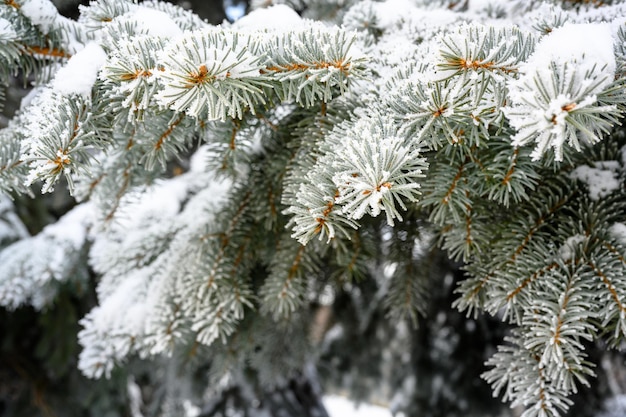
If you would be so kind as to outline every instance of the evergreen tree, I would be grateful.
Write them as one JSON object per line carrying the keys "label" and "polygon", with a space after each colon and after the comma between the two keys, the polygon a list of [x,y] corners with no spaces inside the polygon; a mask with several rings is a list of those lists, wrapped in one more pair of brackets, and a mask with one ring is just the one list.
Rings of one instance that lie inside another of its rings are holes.
{"label": "evergreen tree", "polygon": [[[355,398],[388,401],[393,412],[424,416],[497,416],[497,404],[470,399],[494,393],[526,417],[564,416],[577,400],[576,415],[591,415],[617,383],[597,365],[607,360],[600,349],[622,348],[626,334],[626,134],[620,123],[626,101],[626,3],[587,2],[387,0],[383,2],[314,0],[251,3],[253,12],[235,22],[214,26],[181,7],[158,1],[96,0],[81,8],[77,20],[63,17],[49,0],[4,0],[0,2],[0,83],[8,87],[16,76],[34,86],[0,136],[0,296],[3,350],[37,357],[26,369],[7,355],[0,374],[21,375],[37,400],[31,406],[4,393],[6,415],[18,415],[31,407],[68,415],[61,398],[81,397],[69,407],[75,415],[171,415],[324,416],[321,389],[348,390]],[[55,195],[72,195],[73,201],[50,210]],[[89,385],[73,369],[96,381]],[[95,396],[79,396],[86,386]]]}

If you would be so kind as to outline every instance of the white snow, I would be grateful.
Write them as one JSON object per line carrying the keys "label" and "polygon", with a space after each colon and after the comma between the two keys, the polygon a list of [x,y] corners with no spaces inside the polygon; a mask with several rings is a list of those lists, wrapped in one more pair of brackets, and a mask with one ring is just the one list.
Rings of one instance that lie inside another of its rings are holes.
{"label": "white snow", "polygon": [[279,4],[267,8],[257,9],[251,12],[247,15],[239,19],[233,24],[233,28],[238,29],[243,29],[248,31],[265,30],[292,30],[302,28],[303,20],[293,9],[285,5]]}
{"label": "white snow", "polygon": [[49,32],[55,21],[59,15],[57,10],[53,3],[49,0],[27,0],[20,6],[20,12],[25,16],[45,34]]}
{"label": "white snow", "polygon": [[140,31],[152,36],[158,36],[166,38],[175,38],[183,34],[183,32],[170,16],[164,12],[141,6],[138,6],[129,17],[132,21],[136,22]]}
{"label": "white snow", "polygon": [[616,160],[607,160],[603,161],[595,161],[594,164],[596,168],[604,170],[609,170],[616,171],[620,170],[620,163]]}
{"label": "white snow", "polygon": [[[53,224],[46,226],[40,234],[30,237],[26,231],[22,232],[23,239],[17,241],[0,251],[0,305],[12,309],[24,304],[31,304],[36,310],[40,310],[54,301],[58,288],[56,283],[60,282],[75,281],[81,278],[82,264],[80,258],[87,236],[87,232],[91,224],[91,216],[92,210],[89,204],[82,204],[75,207]],[[10,221],[12,216],[6,216],[15,213],[9,212],[2,215]],[[19,227],[13,227],[15,231],[20,232]]]}
{"label": "white snow", "polygon": [[149,224],[155,220],[164,220],[168,218],[172,218],[180,211],[181,203],[188,194],[187,185],[183,179],[179,178],[174,178],[170,180],[158,180],[152,185],[146,189],[136,189],[128,192],[123,199],[121,206],[124,208],[117,220],[119,227],[131,230],[142,227],[142,225]]}
{"label": "white snow", "polygon": [[7,195],[0,193],[0,213],[9,212],[7,211],[12,211],[14,206],[11,200]]}
{"label": "white snow", "polygon": [[9,240],[18,239],[27,239],[30,235],[28,230],[15,211],[14,205],[11,199],[5,194],[0,193],[0,216],[3,221],[0,221],[0,240],[9,238]]}
{"label": "white snow", "polygon": [[22,99],[20,103],[20,110],[24,112],[26,108],[43,92],[47,90],[47,89],[41,86],[36,86],[27,93]]}
{"label": "white snow", "polygon": [[115,361],[126,356],[132,351],[134,340],[144,334],[146,314],[145,293],[152,275],[144,269],[136,269],[128,274],[119,284],[115,292],[105,299],[100,299],[100,304],[91,310],[80,322],[84,329],[79,332],[79,341],[84,347],[79,357],[78,367],[87,375],[94,377],[109,376]]}
{"label": "white snow", "polygon": [[362,403],[358,405],[344,397],[333,395],[328,395],[323,397],[322,401],[330,417],[392,417],[391,411],[383,407],[370,404]]}
{"label": "white snow", "polygon": [[408,0],[388,0],[382,3],[373,3],[372,5],[376,13],[377,23],[377,27],[389,30],[394,28],[392,27],[397,26],[398,20],[402,19],[406,16],[409,16],[415,13],[415,6]]}
{"label": "white snow", "polygon": [[228,19],[232,22],[236,21],[246,15],[246,2],[239,2],[233,3],[228,1],[224,3],[227,4],[224,11]]}
{"label": "white snow", "polygon": [[64,241],[70,243],[75,250],[80,250],[84,245],[87,238],[88,230],[93,223],[95,214],[93,206],[89,203],[84,203],[75,207],[58,220],[58,221],[47,226],[43,229],[42,234],[58,241]]}
{"label": "white snow", "polygon": [[552,62],[561,63],[575,62],[581,74],[595,66],[604,73],[605,77],[595,90],[599,92],[614,80],[616,65],[613,47],[614,41],[610,24],[599,23],[575,24],[568,23],[561,27],[555,29],[549,34],[543,37],[526,64],[522,65],[521,73],[531,73],[549,68]]}
{"label": "white snow", "polygon": [[197,417],[201,415],[202,411],[203,410],[199,407],[194,405],[190,400],[187,399],[183,401],[184,417]]}
{"label": "white snow", "polygon": [[[83,48],[84,44],[84,39],[88,38],[85,28],[81,23],[67,17],[60,15],[54,3],[49,0],[26,0],[20,7],[20,12],[45,35],[54,32],[61,42],[61,49],[65,52],[71,55]],[[0,28],[0,39],[2,39],[2,31]]]}
{"label": "white snow", "polygon": [[622,223],[614,223],[609,229],[610,234],[621,243],[621,244],[626,245],[626,224]]}
{"label": "white snow", "polygon": [[141,389],[139,385],[135,381],[133,376],[129,376],[127,380],[127,391],[130,405],[131,417],[144,417],[141,411],[143,404]]}
{"label": "white snow", "polygon": [[207,168],[207,161],[209,157],[210,149],[209,145],[201,145],[197,150],[190,158],[190,163],[189,170],[190,172],[199,173],[206,172]]}
{"label": "white snow", "polygon": [[87,98],[90,97],[92,88],[97,78],[98,73],[105,63],[107,58],[106,54],[102,48],[96,43],[88,43],[77,55],[72,56],[66,65],[58,71],[52,84],[53,90],[66,95],[81,95]]}
{"label": "white snow", "polygon": [[607,165],[603,165],[599,163],[597,168],[593,168],[589,166],[585,165],[580,166],[570,173],[570,178],[581,180],[588,186],[590,198],[595,201],[607,196],[612,192],[620,187],[620,182],[617,173],[610,169],[603,169],[606,168],[612,168],[611,164]]}

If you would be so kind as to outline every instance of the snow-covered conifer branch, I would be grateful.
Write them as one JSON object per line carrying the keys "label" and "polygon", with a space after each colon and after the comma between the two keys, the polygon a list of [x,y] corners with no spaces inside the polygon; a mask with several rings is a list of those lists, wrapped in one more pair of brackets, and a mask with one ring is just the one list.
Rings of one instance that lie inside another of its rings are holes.
{"label": "snow-covered conifer branch", "polygon": [[17,240],[27,238],[29,235],[26,227],[15,212],[15,207],[8,197],[0,194],[0,250],[5,248]]}
{"label": "snow-covered conifer branch", "polygon": [[7,85],[10,76],[18,75],[19,70],[25,76],[33,74],[40,80],[46,79],[49,75],[49,71],[44,70],[46,63],[59,61],[70,56],[69,52],[62,50],[57,36],[47,37],[28,20],[20,10],[22,6],[16,2],[0,5],[0,83]]}
{"label": "snow-covered conifer branch", "polygon": [[[519,80],[511,82],[511,107],[505,111],[512,125],[518,132],[513,138],[513,145],[518,146],[534,141],[537,145],[532,155],[536,161],[550,148],[554,149],[555,160],[563,160],[563,146],[565,142],[580,152],[581,146],[579,139],[591,144],[600,141],[602,134],[607,134],[612,126],[616,124],[621,112],[615,103],[623,102],[622,94],[607,94],[615,79],[616,66],[612,38],[608,25],[590,24],[586,25],[569,25],[556,29],[542,39],[533,55],[522,68]],[[595,33],[594,39],[603,39],[601,46],[585,42],[589,33]],[[554,53],[555,47],[559,50],[558,54]]]}
{"label": "snow-covered conifer branch", "polygon": [[539,301],[534,301],[523,320],[523,327],[529,337],[525,341],[525,347],[540,356],[539,367],[544,369],[545,376],[555,382],[554,387],[567,393],[577,391],[576,383],[588,384],[587,375],[596,376],[586,360],[584,341],[591,341],[596,331],[594,323],[595,311],[589,311],[591,282],[583,271],[585,266],[575,258],[568,261],[568,265],[554,270],[565,272],[565,277],[554,274],[543,279],[542,289],[537,292],[545,296]]}
{"label": "snow-covered conifer branch", "polygon": [[[116,48],[98,76],[104,80],[106,89],[103,94],[106,99],[117,103],[116,110],[123,114],[127,113],[128,122],[121,117],[120,123],[131,122],[133,118],[137,118],[141,121],[145,110],[154,105],[154,96],[158,89],[158,85],[156,73],[158,69],[157,60],[155,52],[162,50],[165,46],[164,39],[144,36],[134,38],[130,41],[124,40],[116,43]],[[112,84],[109,88],[108,83]]]}
{"label": "snow-covered conifer branch", "polygon": [[467,121],[466,116],[469,112],[470,100],[467,89],[463,88],[461,84],[453,83],[449,80],[433,83],[425,83],[417,78],[414,82],[408,83],[405,88],[399,90],[392,108],[402,116],[403,126],[403,133],[410,135],[415,135],[419,138],[425,140],[432,148],[438,148],[449,142],[454,143],[462,142],[461,138],[464,132],[463,127]]}
{"label": "snow-covered conifer branch", "polygon": [[301,105],[310,106],[319,101],[327,102],[333,97],[346,91],[351,83],[363,76],[363,59],[353,48],[354,38],[343,30],[331,29],[324,27],[314,27],[305,31],[289,32],[267,40],[264,46],[264,50],[267,55],[265,67],[261,70],[262,74],[270,75],[279,82],[280,86],[277,91],[281,99],[287,101],[294,101]]}
{"label": "snow-covered conifer branch", "polygon": [[504,399],[527,408],[523,417],[560,416],[572,403],[570,397],[595,374],[585,347],[600,340],[617,345],[626,338],[626,220],[623,207],[626,143],[620,123],[625,106],[625,5],[590,6],[490,1],[490,5],[447,1],[323,2],[312,0],[289,2],[306,16],[333,14],[341,28],[307,20],[283,4],[257,10],[235,23],[212,26],[190,12],[159,1],[97,0],[81,8],[77,22],[62,17],[48,0],[11,0],[0,4],[0,84],[17,75],[33,76],[36,87],[0,135],[0,190],[5,193],[27,192],[41,180],[43,192],[66,183],[79,204],[56,223],[30,238],[6,201],[0,196],[0,304],[12,309],[27,303],[43,309],[66,284],[96,276],[98,305],[82,319],[80,370],[90,377],[108,376],[127,360],[171,355],[171,364],[202,367],[230,384],[252,374],[268,385],[303,368],[315,347],[332,345],[311,324],[320,311],[337,309],[337,329],[347,322],[340,310],[348,303],[360,333],[375,329],[379,317],[416,323],[431,309],[429,297],[458,279],[456,308],[475,316],[484,311],[515,329],[491,359],[484,377]]}
{"label": "snow-covered conifer branch", "polygon": [[3,266],[0,275],[0,304],[6,308],[15,309],[27,303],[38,309],[43,309],[54,300],[61,283],[73,285],[79,288],[84,285],[88,278],[88,267],[86,261],[86,254],[88,247],[88,233],[93,220],[92,206],[88,204],[76,207],[57,222],[48,226],[37,235],[23,238],[9,245],[0,252],[0,258]]}
{"label": "snow-covered conifer branch", "polygon": [[[522,304],[517,300],[529,292],[536,279],[554,268],[553,261],[545,258],[542,251],[546,250],[548,229],[555,216],[572,197],[562,192],[558,187],[563,185],[558,183],[536,190],[530,200],[520,207],[511,218],[499,220],[506,223],[506,228],[497,232],[502,235],[490,240],[491,244],[501,245],[495,249],[483,249],[483,256],[487,256],[486,262],[472,263],[469,269],[473,277],[463,281],[457,291],[461,295],[454,305],[463,310],[468,310],[468,314],[475,308],[486,309],[494,313],[507,306],[505,317],[510,317],[513,322],[521,322]],[[526,266],[523,268],[516,268],[521,264]],[[485,306],[485,298],[489,299]]]}
{"label": "snow-covered conifer branch", "polygon": [[260,291],[263,308],[277,319],[288,317],[300,308],[305,301],[306,291],[307,275],[314,275],[315,262],[310,259],[306,245],[294,246],[289,244],[291,239],[289,235],[285,235],[278,243],[278,248],[271,262],[269,275]]}
{"label": "snow-covered conifer branch", "polygon": [[[596,331],[594,323],[595,311],[589,311],[590,284],[587,268],[578,258],[569,260],[567,266],[561,263],[549,274],[543,277],[539,292],[550,296],[531,302],[532,306],[525,315],[522,328],[516,332],[516,337],[508,340],[513,344],[500,349],[486,364],[495,367],[483,375],[494,388],[494,395],[498,395],[500,390],[506,386],[505,399],[513,400],[513,404],[533,405],[523,414],[528,416],[559,415],[559,410],[566,411],[572,403],[566,397],[577,390],[577,384],[589,385],[588,376],[595,376],[591,363],[585,360],[583,340],[592,340]],[[537,378],[528,378],[531,373],[537,373]]]}
{"label": "snow-covered conifer branch", "polygon": [[[294,233],[304,244],[315,234],[327,234],[329,239],[335,236],[334,228],[339,227],[343,232],[343,224],[355,227],[357,221],[367,214],[376,217],[384,210],[388,225],[394,225],[394,219],[403,219],[396,205],[406,211],[404,200],[412,202],[417,201],[420,186],[416,179],[423,177],[428,164],[419,156],[421,150],[420,141],[408,141],[400,136],[395,128],[379,115],[365,117],[353,123],[340,125],[328,135],[324,157],[319,159],[307,177],[296,199],[296,208],[288,210],[296,214]],[[334,172],[333,176],[322,174],[326,172]],[[337,215],[337,221],[332,220]]]}
{"label": "snow-covered conifer branch", "polygon": [[499,78],[509,76],[518,72],[520,64],[525,61],[532,52],[536,42],[533,36],[516,28],[496,28],[479,25],[463,25],[453,33],[444,35],[441,40],[442,48],[440,52],[441,61],[437,63],[437,78],[441,77],[443,79],[464,74],[475,79],[485,75],[487,79],[480,82],[485,82],[492,78],[497,82]]}
{"label": "snow-covered conifer branch", "polygon": [[2,63],[0,77],[3,84],[7,84],[8,77],[12,75],[11,70],[19,61],[20,55],[20,48],[16,41],[19,37],[8,18],[8,13],[5,11],[0,14],[0,62]]}
{"label": "snow-covered conifer branch", "polygon": [[43,191],[48,192],[53,190],[54,185],[62,175],[66,178],[72,191],[74,176],[84,171],[89,164],[92,156],[88,149],[100,146],[100,138],[93,132],[89,103],[78,97],[72,97],[57,95],[52,90],[42,93],[35,105],[29,109],[33,112],[23,115],[30,123],[24,126],[22,149],[25,151],[21,158],[30,168],[29,183],[39,180],[44,180]]}
{"label": "snow-covered conifer branch", "polygon": [[28,169],[21,159],[22,150],[21,137],[10,127],[7,128],[0,130],[0,191],[7,193],[14,192],[23,192],[28,173]]}
{"label": "snow-covered conifer branch", "polygon": [[156,95],[160,103],[176,111],[182,111],[193,117],[212,120],[223,120],[228,117],[241,119],[246,108],[252,109],[258,104],[264,103],[262,88],[267,86],[259,77],[262,67],[261,58],[254,53],[259,49],[255,41],[244,35],[217,29],[210,32],[203,32],[191,34],[180,39],[163,52],[161,63],[163,70],[157,75],[162,79],[163,89]]}
{"label": "snow-covered conifer branch", "polygon": [[512,204],[516,204],[529,199],[538,182],[539,175],[536,171],[537,167],[530,159],[530,150],[523,148],[519,148],[511,149],[508,143],[498,140],[493,140],[490,149],[495,152],[489,168],[489,178],[487,179],[490,183],[488,198],[501,204],[508,207]]}
{"label": "snow-covered conifer branch", "polygon": [[546,376],[543,368],[539,366],[539,357],[524,347],[523,340],[520,334],[515,333],[506,339],[507,345],[498,346],[498,352],[487,362],[487,366],[494,366],[491,370],[483,374],[484,378],[491,384],[494,390],[494,395],[499,395],[502,391],[504,401],[512,401],[512,406],[520,405],[528,407],[522,414],[523,417],[556,417],[571,406],[572,402],[563,391],[559,390],[552,385],[550,379]]}
{"label": "snow-covered conifer branch", "polygon": [[453,160],[450,164],[432,164],[431,170],[430,181],[424,181],[424,197],[420,203],[421,206],[429,208],[430,214],[430,220],[441,225],[448,223],[459,223],[465,220],[471,211],[473,194],[468,178],[473,177],[467,173],[471,168],[472,163],[470,155],[464,157],[460,155],[457,160]]}

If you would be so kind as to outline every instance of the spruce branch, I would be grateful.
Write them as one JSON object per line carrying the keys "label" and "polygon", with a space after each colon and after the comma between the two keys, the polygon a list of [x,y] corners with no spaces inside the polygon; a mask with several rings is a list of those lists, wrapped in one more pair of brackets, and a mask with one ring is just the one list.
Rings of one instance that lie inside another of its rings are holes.
{"label": "spruce branch", "polygon": [[448,143],[461,143],[463,127],[467,121],[463,115],[469,113],[470,100],[468,96],[468,90],[462,88],[461,83],[455,83],[445,80],[445,81],[427,84],[422,81],[406,83],[405,87],[398,91],[398,95],[392,101],[396,104],[390,104],[397,114],[399,112],[403,126],[403,134],[411,136],[415,135],[418,139],[423,140],[431,147],[436,149]]}
{"label": "spruce branch", "polygon": [[[99,78],[103,80],[105,89],[103,95],[106,99],[116,103],[116,110],[122,113],[127,113],[126,120],[120,119],[120,123],[131,122],[135,119],[139,122],[143,122],[143,114],[145,110],[154,105],[154,97],[159,87],[155,73],[159,71],[157,58],[155,52],[162,50],[165,46],[164,39],[149,37],[138,37],[129,41],[119,42],[109,59],[100,73]],[[123,109],[129,109],[124,112]]]}
{"label": "spruce branch", "polygon": [[[611,245],[606,243],[603,247],[610,250],[606,253],[602,251],[594,256],[588,261],[588,265],[595,274],[598,280],[602,283],[604,290],[599,298],[599,302],[602,307],[599,313],[601,318],[603,318],[602,327],[613,330],[610,336],[612,343],[616,343],[624,337],[626,330],[626,304],[624,298],[624,291],[622,279],[622,273],[625,266],[624,257]],[[598,266],[598,264],[605,265],[605,267]],[[597,255],[601,258],[596,260]],[[611,246],[607,248],[607,244]]]}
{"label": "spruce branch", "polygon": [[[550,147],[555,151],[555,159],[559,161],[563,159],[563,144],[567,143],[578,151],[582,150],[578,132],[582,134],[583,143],[593,144],[599,141],[602,134],[606,134],[617,121],[619,113],[616,106],[596,104],[602,96],[596,96],[599,84],[607,79],[602,79],[591,84],[582,80],[596,80],[599,75],[592,72],[581,76],[576,74],[576,70],[563,65],[562,67],[552,66],[549,79],[558,80],[558,84],[545,84],[546,77],[535,75],[531,80],[523,79],[519,85],[512,86],[515,92],[535,87],[540,93],[533,97],[526,97],[519,101],[513,101],[511,109],[505,113],[518,132],[512,141],[516,147],[534,141],[538,143],[531,157],[536,160]],[[533,117],[528,117],[532,106]],[[579,76],[581,80],[576,80]]]}
{"label": "spruce branch", "polygon": [[[413,242],[408,242],[402,238],[403,230],[395,231],[399,239],[390,241],[385,263],[384,274],[387,281],[383,305],[387,312],[387,317],[397,320],[409,319],[414,328],[417,328],[419,317],[426,315],[426,303],[429,287],[427,272],[429,264],[432,260],[432,253],[427,253],[433,250],[433,238],[427,235],[421,236]],[[415,227],[414,222],[407,221],[406,228]]]}
{"label": "spruce branch", "polygon": [[19,12],[19,8],[9,5],[0,7],[0,80],[1,84],[7,84],[10,76],[16,76],[21,71],[24,77],[33,74],[38,81],[46,80],[50,76],[50,71],[45,69],[47,64],[62,61],[71,55],[64,50],[60,42],[54,37],[46,37],[39,31]]}
{"label": "spruce branch", "polygon": [[80,6],[80,14],[79,21],[85,24],[86,27],[92,32],[102,29],[110,23],[117,17],[124,15],[137,6],[130,1],[101,0],[92,2],[87,6],[83,5]]}
{"label": "spruce branch", "polygon": [[29,172],[21,157],[21,136],[10,126],[0,131],[0,190],[4,193],[16,192],[21,193],[26,191],[24,185]]}
{"label": "spruce branch", "polygon": [[262,46],[267,58],[260,74],[269,75],[280,84],[275,90],[283,101],[294,101],[299,104],[308,107],[319,101],[328,102],[334,97],[347,91],[351,83],[363,77],[364,73],[363,62],[363,57],[356,55],[353,47],[354,37],[341,30],[330,30],[324,27],[314,27],[298,32],[288,32],[282,35],[267,39]]}
{"label": "spruce branch", "polygon": [[309,183],[302,184],[299,189],[297,203],[288,208],[286,213],[293,214],[292,220],[294,231],[292,237],[297,239],[302,243],[306,243],[317,235],[321,240],[326,236],[328,241],[338,236],[350,237],[349,228],[357,228],[357,222],[340,214],[335,202],[339,195],[337,189],[329,176],[324,177],[318,174],[315,181],[324,178],[325,182]]}
{"label": "spruce branch", "polygon": [[[68,182],[71,191],[73,191],[73,175],[86,171],[92,156],[89,150],[101,146],[101,142],[90,127],[92,115],[89,111],[89,103],[76,97],[55,96],[53,92],[44,92],[40,98],[39,107],[30,107],[35,114],[29,115],[35,121],[26,127],[23,134],[26,139],[23,145],[26,151],[23,160],[30,165],[29,183],[39,180],[44,180],[42,192],[51,192],[56,183],[62,175]],[[55,98],[59,101],[55,107],[50,106]]]}
{"label": "spruce branch", "polygon": [[[559,266],[547,276],[538,292],[549,296],[538,301],[533,301],[524,316],[523,325],[508,342],[513,346],[499,348],[499,352],[488,361],[487,365],[495,367],[482,376],[494,387],[494,395],[498,395],[501,389],[508,385],[504,397],[513,400],[513,404],[531,405],[524,415],[534,416],[545,415],[559,415],[558,409],[566,411],[572,403],[566,397],[573,392],[577,392],[576,383],[588,384],[587,376],[595,376],[591,364],[585,360],[583,339],[591,340],[595,337],[594,312],[589,310],[590,283],[586,267],[580,258],[568,259],[566,265],[559,261]],[[537,373],[538,379],[530,378],[527,372]]]}
{"label": "spruce branch", "polygon": [[[594,325],[595,311],[589,311],[591,284],[583,271],[585,265],[577,258],[568,261],[568,265],[552,271],[563,271],[568,279],[551,279],[543,280],[544,284],[537,293],[550,296],[532,304],[523,320],[523,326],[527,328],[530,336],[525,342],[525,348],[537,352],[540,357],[539,366],[543,368],[546,376],[555,382],[553,386],[566,392],[577,392],[576,383],[589,385],[586,376],[596,376],[585,358],[583,340],[592,341],[597,330]],[[558,294],[558,298],[554,298],[554,294]]]}
{"label": "spruce branch", "polygon": [[[328,234],[329,239],[335,236],[335,227],[348,237],[343,225],[356,227],[357,223],[366,213],[376,217],[384,210],[388,224],[393,225],[395,219],[402,219],[396,205],[406,211],[404,200],[417,201],[419,184],[414,181],[423,177],[422,171],[427,168],[425,161],[418,156],[421,150],[419,143],[409,142],[398,136],[397,130],[379,116],[375,115],[350,124],[339,125],[327,138],[327,150],[300,187],[300,193],[296,198],[299,207],[287,210],[297,215],[293,220],[295,224],[294,234],[305,244],[313,235],[323,232]],[[324,172],[335,172],[332,178]],[[336,210],[337,206],[342,210],[339,214]]]}
{"label": "spruce branch", "polygon": [[[84,285],[88,278],[88,271],[86,262],[87,232],[92,224],[92,208],[88,205],[77,207],[69,212],[56,223],[48,226],[35,236],[26,237],[7,246],[0,254],[3,266],[0,276],[0,305],[12,310],[28,303],[40,311],[53,301],[59,290],[59,283],[77,286]],[[74,228],[74,234],[69,236],[66,232],[67,228]],[[34,257],[34,252],[39,255]]]}
{"label": "spruce branch", "polygon": [[[537,161],[549,148],[553,149],[556,161],[563,160],[563,145],[566,143],[580,152],[582,143],[592,144],[601,140],[602,134],[607,134],[622,115],[617,104],[623,101],[619,94],[607,93],[614,89],[616,63],[613,51],[612,37],[606,37],[610,44],[595,52],[587,45],[583,45],[580,50],[572,50],[570,45],[561,56],[554,54],[550,55],[549,48],[565,34],[569,34],[574,25],[558,29],[543,39],[532,58],[525,64],[519,79],[510,82],[511,96],[511,106],[505,112],[512,125],[518,132],[513,138],[513,145],[518,146],[533,142],[537,144],[531,156]],[[586,28],[599,36],[607,36],[607,28],[598,24],[588,24]],[[585,55],[597,54],[597,62],[582,64]],[[577,42],[570,36],[569,42]]]}
{"label": "spruce branch", "polygon": [[[570,396],[595,375],[584,348],[599,341],[619,345],[626,335],[626,311],[623,129],[617,129],[625,109],[623,4],[599,9],[514,4],[465,12],[466,2],[433,2],[425,5],[360,2],[346,13],[342,29],[300,19],[286,5],[256,12],[232,25],[212,26],[179,7],[157,1],[98,0],[80,8],[79,20],[64,19],[44,0],[0,1],[0,84],[17,74],[34,75],[36,88],[0,136],[0,190],[5,193],[24,192],[38,180],[47,192],[64,179],[80,203],[55,225],[32,237],[4,229],[3,197],[0,204],[0,303],[12,309],[27,303],[41,309],[51,304],[61,288],[84,283],[88,274],[96,274],[98,305],[81,321],[79,369],[90,377],[110,376],[114,368],[139,357],[167,354],[172,368],[186,376],[211,368],[212,376],[240,384],[250,376],[269,385],[304,368],[316,347],[333,348],[342,337],[398,334],[386,340],[369,339],[400,358],[397,375],[410,388],[403,347],[422,337],[444,340],[439,317],[415,336],[403,325],[434,309],[432,303],[463,273],[454,307],[476,316],[483,311],[514,327],[483,375],[498,396],[527,408],[523,417],[560,416],[573,404]],[[318,312],[332,310],[337,313],[326,325],[338,323],[325,340],[310,328]],[[307,15],[345,10],[337,3],[323,5],[306,0],[297,5]],[[294,20],[270,29],[264,15]],[[370,350],[364,348],[349,356],[368,363]],[[454,348],[455,337],[437,346]],[[385,312],[392,323],[379,321]]]}
{"label": "spruce branch", "polygon": [[465,159],[456,161],[450,166],[438,164],[432,168],[429,177],[432,180],[425,182],[424,191],[424,197],[420,203],[420,205],[427,208],[432,207],[430,210],[430,220],[438,224],[442,225],[451,219],[456,223],[460,223],[465,219],[465,215],[469,215],[469,211],[472,205],[471,198],[471,193],[467,187],[466,176],[466,171],[471,158],[467,157]]}
{"label": "spruce branch", "polygon": [[[478,308],[484,308],[494,313],[506,305],[513,310],[506,310],[514,322],[521,323],[521,317],[516,300],[523,288],[545,273],[540,271],[553,269],[542,254],[545,249],[546,229],[555,216],[573,196],[563,194],[556,184],[538,189],[524,210],[518,211],[502,234],[493,241],[502,245],[496,252],[492,248],[490,252],[499,254],[477,264],[470,265],[471,278],[462,281],[456,291],[461,295],[453,304],[462,311],[467,310],[468,314]],[[487,306],[484,305],[486,294],[493,294]],[[521,264],[528,265],[521,270],[515,266],[520,264],[520,257],[524,259]]]}
{"label": "spruce branch", "polygon": [[[427,169],[426,160],[419,157],[421,149],[418,144],[406,143],[405,139],[398,137],[393,127],[379,119],[365,119],[356,123],[347,130],[338,129],[335,134],[344,137],[341,147],[335,150],[333,166],[336,173],[333,177],[333,181],[337,187],[339,194],[335,202],[342,205],[342,212],[357,221],[366,213],[374,217],[385,211],[387,222],[390,226],[394,226],[394,219],[403,220],[395,204],[403,210],[407,209],[403,201],[417,202],[419,179],[424,177],[423,171]],[[362,139],[366,138],[364,145]]]}
{"label": "spruce branch", "polygon": [[315,271],[315,262],[306,251],[305,245],[295,246],[288,243],[291,238],[287,235],[282,238],[271,262],[269,275],[260,290],[260,294],[262,302],[262,311],[272,315],[275,320],[289,317],[302,306],[305,300],[306,290],[306,284],[305,273],[311,273]]}
{"label": "spruce branch", "polygon": [[478,25],[463,25],[454,32],[442,36],[441,40],[440,61],[436,64],[439,70],[437,76],[443,79],[466,74],[471,79],[479,79],[481,74],[486,74],[488,78],[486,82],[497,83],[504,79],[510,78],[510,74],[517,73],[519,65],[527,59],[534,49],[536,41],[534,37],[515,28],[503,28],[499,29]]}
{"label": "spruce branch", "polygon": [[482,256],[484,248],[493,237],[493,228],[489,227],[487,219],[491,217],[488,214],[488,208],[475,207],[468,204],[464,215],[464,219],[459,223],[449,223],[444,226],[441,231],[443,240],[442,249],[446,250],[451,258],[457,260],[469,261],[471,259]]}
{"label": "spruce branch", "polygon": [[488,198],[501,204],[508,208],[512,204],[518,204],[529,199],[537,186],[539,178],[539,174],[535,165],[529,158],[530,151],[525,148],[511,148],[507,142],[492,140],[491,149],[496,152],[488,169],[490,177],[485,179],[490,182]]}
{"label": "spruce branch", "polygon": [[187,35],[163,52],[162,63],[164,70],[159,75],[164,86],[157,96],[158,101],[163,105],[177,111],[183,111],[196,118],[207,118],[211,120],[223,120],[228,117],[241,119],[245,108],[253,109],[256,104],[265,102],[261,88],[267,86],[259,77],[262,66],[260,57],[253,55],[258,48],[253,40],[239,33],[214,30]]}
{"label": "spruce branch", "polygon": [[524,347],[523,336],[515,331],[512,336],[506,338],[507,345],[498,346],[498,352],[487,361],[487,365],[494,367],[482,375],[492,386],[495,396],[499,396],[503,391],[503,401],[512,400],[512,406],[518,405],[529,406],[521,416],[526,417],[556,417],[560,415],[560,410],[565,412],[573,403],[563,391],[555,388],[545,373],[543,368],[539,366],[539,357]]}

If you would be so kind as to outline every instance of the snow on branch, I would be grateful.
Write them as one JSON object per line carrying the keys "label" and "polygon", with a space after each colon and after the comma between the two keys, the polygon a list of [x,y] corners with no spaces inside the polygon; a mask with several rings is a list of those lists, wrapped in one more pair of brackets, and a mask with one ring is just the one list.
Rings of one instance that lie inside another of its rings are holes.
{"label": "snow on branch", "polygon": [[53,302],[61,284],[70,284],[79,287],[86,285],[89,276],[86,258],[89,231],[93,223],[93,206],[86,204],[74,208],[55,223],[48,226],[35,236],[23,238],[4,248],[0,253],[0,260],[3,266],[0,272],[0,305],[6,308],[15,309],[26,304],[31,305],[37,309],[43,309]]}
{"label": "snow on branch", "polygon": [[[386,121],[379,115],[373,115],[361,119],[355,122],[337,127],[327,138],[328,151],[307,176],[307,183],[301,185],[294,208],[287,210],[297,215],[293,219],[295,224],[293,236],[305,243],[317,234],[321,236],[326,234],[330,240],[335,237],[335,227],[346,236],[345,225],[356,227],[356,222],[366,214],[376,217],[384,211],[389,225],[393,225],[395,219],[402,219],[400,211],[407,209],[404,201],[415,202],[420,194],[418,179],[423,177],[427,166],[425,160],[419,156],[421,149],[419,141],[408,141],[400,136],[394,126]],[[325,172],[335,172],[332,176],[323,177]],[[309,205],[315,202],[315,206]]]}
{"label": "snow on branch", "polygon": [[603,134],[607,134],[622,115],[617,103],[623,102],[623,93],[612,93],[615,77],[616,64],[613,50],[614,40],[608,24],[592,23],[587,24],[570,24],[554,30],[540,41],[534,53],[520,69],[521,77],[510,83],[511,106],[505,112],[512,125],[518,132],[513,138],[513,145],[518,146],[533,142],[537,144],[532,156],[536,161],[551,147],[554,152],[555,159],[560,162],[563,158],[563,147],[565,143],[580,151],[581,147],[580,140],[591,145],[601,140]]}

